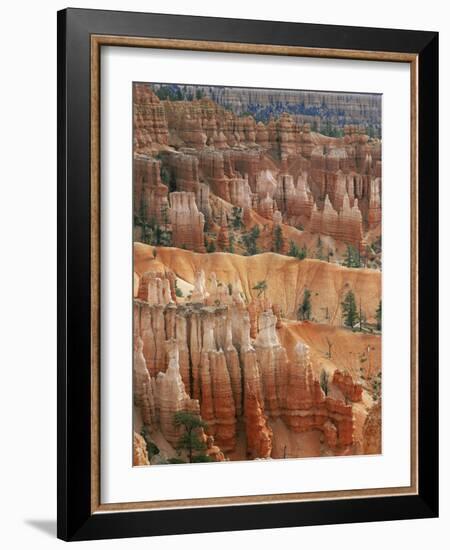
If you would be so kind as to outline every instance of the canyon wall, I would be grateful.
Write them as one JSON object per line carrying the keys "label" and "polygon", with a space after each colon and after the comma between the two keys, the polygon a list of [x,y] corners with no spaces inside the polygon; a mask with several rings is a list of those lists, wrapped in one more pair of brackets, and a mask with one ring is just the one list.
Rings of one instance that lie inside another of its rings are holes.
{"label": "canyon wall", "polygon": [[[222,216],[214,203],[217,198],[223,201],[222,208],[236,207],[243,210],[248,230],[256,223],[252,212],[260,217],[261,223],[272,222],[274,215],[280,211],[282,223],[307,232],[331,237],[338,252],[341,244],[350,244],[364,254],[367,245],[365,236],[368,231],[379,231],[381,220],[381,145],[380,140],[369,138],[358,125],[345,125],[342,137],[329,137],[312,131],[309,123],[299,123],[293,115],[285,113],[267,122],[256,122],[252,116],[240,116],[208,98],[190,101],[160,100],[148,85],[137,84],[134,91],[135,135],[135,196],[134,209],[143,224],[158,223],[177,233],[172,242],[176,247],[182,244],[172,217],[179,204],[172,205],[169,193],[194,193],[194,199],[182,199],[193,212],[182,220],[194,219],[199,211],[208,223],[210,239],[217,240]],[[200,251],[200,242],[205,240],[203,224],[196,221],[195,247]],[[143,235],[138,229],[137,238]]]}
{"label": "canyon wall", "polygon": [[169,248],[157,248],[156,263],[153,263],[153,248],[140,243],[134,243],[135,269],[140,275],[156,266],[160,269],[168,269],[181,279],[194,286],[196,273],[203,270],[208,278],[213,272],[224,288],[239,281],[239,287],[246,301],[250,302],[257,297],[258,291],[254,289],[259,281],[266,281],[267,287],[265,294],[271,302],[279,306],[285,318],[296,319],[298,308],[303,298],[304,288],[311,290],[312,317],[332,325],[342,325],[341,312],[341,303],[346,293],[352,289],[359,304],[360,297],[365,314],[370,321],[375,322],[375,313],[381,298],[381,272],[370,269],[352,269],[317,260],[299,260],[278,254],[268,253],[245,257],[234,254],[196,254],[186,250],[177,250]]}

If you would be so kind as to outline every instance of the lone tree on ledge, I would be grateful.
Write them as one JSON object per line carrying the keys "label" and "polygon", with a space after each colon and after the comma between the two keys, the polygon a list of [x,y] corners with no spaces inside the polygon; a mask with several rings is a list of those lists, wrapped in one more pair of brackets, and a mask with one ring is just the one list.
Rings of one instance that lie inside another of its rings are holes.
{"label": "lone tree on ledge", "polygon": [[213,460],[203,452],[206,451],[207,447],[206,443],[200,437],[199,432],[201,428],[206,428],[207,424],[202,420],[200,416],[192,413],[180,411],[174,414],[174,426],[183,426],[185,430],[176,445],[177,450],[182,451],[186,451],[189,463],[196,462],[210,462]]}
{"label": "lone tree on ledge", "polygon": [[326,396],[328,396],[329,390],[329,376],[326,370],[322,368],[320,375],[320,384],[321,388]]}
{"label": "lone tree on ledge", "polygon": [[343,302],[341,304],[344,320],[344,325],[353,329],[358,321],[358,315],[356,302],[354,293],[351,289],[346,295]]}
{"label": "lone tree on ledge", "polygon": [[259,249],[257,245],[257,240],[260,235],[260,231],[259,227],[255,224],[250,231],[242,236],[242,240],[247,250],[247,255],[255,255],[259,253]]}
{"label": "lone tree on ledge", "polygon": [[267,282],[266,280],[261,280],[263,281],[260,281],[251,289],[256,290],[257,290],[257,296],[260,297],[262,293],[263,295],[264,293],[264,298],[266,295],[266,291],[268,287]]}
{"label": "lone tree on ledge", "polygon": [[298,310],[297,315],[298,320],[310,320],[312,308],[311,303],[311,294],[310,290],[306,288],[304,291],[303,300]]}

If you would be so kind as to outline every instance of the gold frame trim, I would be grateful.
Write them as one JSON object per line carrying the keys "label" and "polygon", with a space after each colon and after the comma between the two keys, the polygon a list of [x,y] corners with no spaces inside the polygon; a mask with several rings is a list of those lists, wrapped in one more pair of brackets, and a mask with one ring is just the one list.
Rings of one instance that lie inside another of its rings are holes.
{"label": "gold frame trim", "polygon": [[[239,43],[117,36],[111,35],[91,35],[90,97],[91,113],[91,148],[90,174],[91,182],[91,513],[119,512],[124,511],[203,507],[321,500],[413,495],[418,494],[418,325],[418,166],[418,55],[409,53],[353,50]],[[102,504],[100,499],[100,205],[100,52],[102,46],[140,47],[199,51],[289,56],[400,62],[410,64],[411,136],[411,273],[411,468],[411,485],[406,487],[315,492],[208,498]]]}

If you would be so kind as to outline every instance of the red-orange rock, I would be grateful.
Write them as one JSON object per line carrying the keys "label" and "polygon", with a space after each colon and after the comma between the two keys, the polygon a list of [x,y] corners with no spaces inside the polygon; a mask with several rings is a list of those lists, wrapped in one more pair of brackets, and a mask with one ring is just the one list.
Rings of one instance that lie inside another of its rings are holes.
{"label": "red-orange rock", "polygon": [[146,362],[143,353],[143,343],[140,336],[136,336],[134,340],[133,382],[133,393],[134,403],[140,410],[144,425],[155,426],[156,422],[156,412],[154,392],[154,379],[151,378],[147,369]]}
{"label": "red-orange rock", "polygon": [[134,165],[134,197],[133,206],[135,218],[147,223],[155,222],[161,226],[165,226],[169,223],[168,214],[169,207],[167,186],[162,183],[160,175],[161,167],[160,161],[140,156],[135,156]]}
{"label": "red-orange rock", "polygon": [[170,201],[171,205],[170,212],[170,219],[172,227],[172,241],[173,245],[179,248],[186,248],[198,252],[205,252],[204,237],[204,224],[205,222],[204,215],[198,210],[194,193],[186,192],[174,192],[170,194]]}
{"label": "red-orange rock", "polygon": [[152,305],[166,305],[174,302],[173,297],[175,291],[174,288],[174,276],[167,273],[160,273],[153,271],[145,272],[140,279],[138,294],[138,299],[146,302]]}
{"label": "red-orange rock", "polygon": [[370,182],[369,204],[368,207],[368,222],[369,228],[373,228],[378,226],[381,222],[381,180],[378,176],[377,178],[372,178]]}
{"label": "red-orange rock", "polygon": [[342,401],[324,395],[318,380],[314,378],[311,367],[308,347],[304,344],[297,344],[296,350],[297,356],[296,364],[290,365],[285,405],[282,414],[283,421],[294,431],[299,432],[317,429],[323,432],[327,444],[331,449],[342,448],[350,448],[353,443],[353,421],[352,406],[346,404]]}
{"label": "red-orange rock", "polygon": [[225,460],[224,452],[223,454],[222,450],[214,443],[214,437],[212,436],[207,436],[206,439],[206,443],[207,447],[206,452],[207,456],[211,457],[214,460],[212,461],[221,462]]}
{"label": "red-orange rock", "polygon": [[214,313],[206,311],[202,319],[203,341],[200,370],[201,390],[201,417],[208,423],[207,433],[215,436],[215,440],[222,450],[229,451],[234,449],[236,442],[236,413],[230,376],[224,351],[216,348],[215,323]]}
{"label": "red-orange rock", "polygon": [[251,191],[248,181],[248,177],[242,178],[236,177],[238,178],[231,178],[228,184],[229,194],[230,203],[240,208],[250,208],[252,204]]}
{"label": "red-orange rock", "polygon": [[257,296],[248,304],[247,308],[249,316],[250,322],[250,338],[256,338],[259,330],[259,321],[261,313],[268,310],[272,308],[272,304],[268,299],[263,296]]}
{"label": "red-orange rock", "polygon": [[272,450],[272,443],[273,433],[267,422],[267,418],[263,412],[260,400],[254,392],[248,389],[245,393],[245,400],[244,404],[247,445],[247,452],[248,458],[270,458]]}
{"label": "red-orange rock", "polygon": [[272,221],[274,209],[274,203],[272,199],[269,195],[270,194],[266,193],[265,197],[259,200],[258,209],[258,213],[264,218]]}
{"label": "red-orange rock", "polygon": [[166,354],[164,345],[165,339],[165,329],[164,306],[160,305],[149,306],[148,304],[141,302],[135,302],[135,325],[143,342],[143,351],[148,371],[153,378],[160,372],[165,371],[166,364],[165,357]]}
{"label": "red-orange rock", "polygon": [[264,311],[259,318],[259,331],[254,345],[256,352],[259,365],[259,369],[261,374],[262,390],[264,398],[264,411],[270,416],[275,417],[280,415],[281,397],[286,391],[287,375],[288,363],[285,349],[280,344],[276,331],[276,324],[277,320],[274,314],[270,311]]}
{"label": "red-orange rock", "polygon": [[143,437],[138,433],[134,432],[133,437],[133,466],[146,466],[150,465],[145,441]]}
{"label": "red-orange rock", "polygon": [[338,369],[334,371],[333,378],[333,382],[340,390],[346,399],[355,402],[361,401],[362,395],[362,386],[359,384],[354,382],[350,373],[342,371]]}
{"label": "red-orange rock", "polygon": [[319,211],[315,203],[311,215],[309,232],[330,236],[345,243],[352,244],[357,248],[361,248],[363,239],[362,218],[357,199],[354,200],[353,208],[350,206],[350,202],[347,192],[343,199],[343,206],[339,213],[334,209],[328,196],[326,194],[323,210]]}
{"label": "red-orange rock", "polygon": [[230,249],[230,244],[228,224],[225,212],[223,212],[220,230],[217,239],[217,245],[219,250],[227,253]]}
{"label": "red-orange rock", "polygon": [[136,84],[134,87],[133,99],[134,105],[134,136],[135,152],[149,153],[155,147],[157,148],[168,145],[168,130],[164,107],[161,104],[159,99],[150,88],[150,86],[145,84]]}
{"label": "red-orange rock", "polygon": [[197,193],[199,186],[198,160],[196,156],[179,152],[181,153],[173,153],[168,156],[168,164],[171,168],[173,172],[173,178],[176,184],[176,191],[184,191]]}
{"label": "red-orange rock", "polygon": [[199,413],[199,402],[190,398],[185,389],[180,372],[178,350],[175,342],[168,348],[169,362],[166,372],[159,372],[156,379],[156,389],[155,393],[156,401],[156,405],[159,415],[159,423],[160,429],[167,441],[172,444],[177,444],[183,432],[183,426],[177,426],[174,422],[176,412],[189,412],[195,414]]}
{"label": "red-orange rock", "polygon": [[363,428],[363,454],[381,454],[382,450],[381,444],[382,440],[381,435],[381,400],[378,400],[370,410],[366,418]]}
{"label": "red-orange rock", "polygon": [[307,182],[307,176],[306,172],[302,172],[298,177],[296,187],[294,184],[294,176],[287,174],[280,174],[278,177],[278,183],[275,198],[282,214],[285,218],[287,223],[296,226],[304,224],[309,220],[313,207],[314,199]]}

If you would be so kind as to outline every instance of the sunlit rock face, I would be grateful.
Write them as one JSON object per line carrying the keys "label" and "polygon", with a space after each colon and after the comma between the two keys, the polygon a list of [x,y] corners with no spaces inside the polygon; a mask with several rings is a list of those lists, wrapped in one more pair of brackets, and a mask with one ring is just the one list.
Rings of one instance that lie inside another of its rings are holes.
{"label": "sunlit rock face", "polygon": [[159,423],[161,431],[166,439],[170,443],[177,443],[183,431],[181,427],[174,424],[174,417],[177,412],[181,412],[188,411],[197,413],[199,408],[198,401],[191,399],[185,390],[180,371],[179,362],[178,349],[175,342],[168,346],[167,354],[168,356],[168,365],[166,371],[158,373],[155,384],[157,397],[156,402],[159,418]]}
{"label": "sunlit rock face", "polygon": [[170,219],[172,227],[172,244],[177,247],[184,248],[198,252],[205,252],[204,239],[204,224],[205,222],[204,215],[198,210],[194,193],[188,192],[174,192],[170,194],[170,201],[171,205],[170,212]]}

